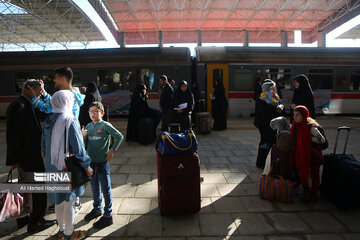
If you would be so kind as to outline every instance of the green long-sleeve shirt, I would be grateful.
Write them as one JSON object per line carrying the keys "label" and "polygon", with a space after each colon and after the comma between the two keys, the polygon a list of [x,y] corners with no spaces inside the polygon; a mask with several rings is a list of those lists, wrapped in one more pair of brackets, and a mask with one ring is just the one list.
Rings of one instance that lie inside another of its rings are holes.
{"label": "green long-sleeve shirt", "polygon": [[101,120],[95,124],[91,122],[86,126],[87,134],[85,138],[85,142],[87,146],[87,152],[93,162],[106,162],[106,156],[109,151],[111,136],[115,139],[112,147],[116,152],[117,151],[123,139],[123,135],[109,123],[105,121]]}

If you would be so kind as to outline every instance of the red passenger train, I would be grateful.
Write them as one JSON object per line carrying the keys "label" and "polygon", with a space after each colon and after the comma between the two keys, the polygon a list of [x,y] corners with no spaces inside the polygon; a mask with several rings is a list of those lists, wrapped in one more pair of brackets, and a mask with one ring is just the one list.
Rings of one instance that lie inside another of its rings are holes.
{"label": "red passenger train", "polygon": [[[137,83],[143,83],[147,85],[149,97],[148,103],[153,107],[158,107],[159,77],[164,74],[178,82],[183,79],[191,82],[198,81],[200,88],[205,94],[208,111],[211,107],[210,94],[213,90],[213,81],[218,78],[223,80],[229,102],[229,115],[234,117],[243,116],[249,116],[254,112],[253,87],[257,77],[271,78],[277,82],[286,104],[290,103],[293,87],[292,77],[302,73],[307,75],[314,91],[315,103],[318,113],[333,114],[360,114],[360,48],[281,48],[235,47],[199,47],[195,48],[196,56],[191,57],[189,48],[171,48],[129,48],[30,52],[7,52],[0,53],[0,71],[1,77],[0,100],[0,116],[5,116],[6,108],[11,101],[18,96],[24,81],[30,78],[43,79],[49,92],[54,92],[52,81],[53,69],[62,66],[70,66],[74,72],[74,78],[73,85],[79,87],[91,81],[97,82],[101,93],[104,97],[110,93],[131,92]],[[112,114],[122,114],[123,112],[112,109]],[[124,96],[129,99],[130,94]]]}

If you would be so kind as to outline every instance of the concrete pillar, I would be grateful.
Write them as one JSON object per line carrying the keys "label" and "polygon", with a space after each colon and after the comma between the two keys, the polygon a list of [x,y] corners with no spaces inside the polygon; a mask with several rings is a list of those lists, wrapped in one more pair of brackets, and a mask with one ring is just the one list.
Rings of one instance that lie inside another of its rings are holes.
{"label": "concrete pillar", "polygon": [[288,47],[288,32],[286,31],[281,31],[281,47]]}
{"label": "concrete pillar", "polygon": [[197,32],[197,46],[200,47],[202,46],[202,32],[203,31],[199,30]]}
{"label": "concrete pillar", "polygon": [[321,31],[317,33],[318,48],[319,47],[326,47],[326,34],[323,32]]}
{"label": "concrete pillar", "polygon": [[120,43],[118,44],[120,44],[120,48],[125,48],[126,47],[125,44],[125,36],[123,31],[121,32],[119,32],[119,39]]}
{"label": "concrete pillar", "polygon": [[159,31],[158,34],[158,47],[163,47],[163,36],[162,31]]}
{"label": "concrete pillar", "polygon": [[249,32],[246,30],[244,30],[243,33],[244,33],[243,38],[243,47],[249,47]]}

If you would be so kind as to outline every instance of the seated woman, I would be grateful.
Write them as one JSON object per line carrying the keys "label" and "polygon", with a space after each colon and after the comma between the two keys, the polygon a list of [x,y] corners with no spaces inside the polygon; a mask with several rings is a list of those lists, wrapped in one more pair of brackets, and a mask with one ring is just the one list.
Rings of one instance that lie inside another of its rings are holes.
{"label": "seated woman", "polygon": [[187,82],[183,80],[184,81],[181,81],[178,87],[175,91],[174,93],[174,97],[172,106],[173,110],[173,120],[172,122],[181,124],[182,128],[182,130],[187,130],[191,129],[191,114],[194,107],[194,99],[193,95],[188,87]]}
{"label": "seated woman", "polygon": [[291,149],[291,144],[290,127],[288,122],[285,117],[278,117],[270,120],[270,127],[277,131],[276,138],[276,144],[271,147],[270,153],[267,158],[263,174],[269,174],[272,166],[272,170],[271,174],[276,175],[280,175],[286,179],[290,178],[289,160],[289,156]]}
{"label": "seated woman", "polygon": [[[309,117],[309,111],[305,106],[299,105],[294,108],[294,120],[291,129],[291,135],[293,143],[290,156],[290,169],[296,169],[298,173],[300,182],[303,187],[304,191],[302,199],[305,202],[312,202],[316,201],[320,183],[319,172],[320,166],[323,162],[323,157],[321,151],[321,144],[326,141],[323,135],[318,131],[318,123],[313,119]],[[311,189],[310,191],[309,179],[309,171],[311,178]]]}
{"label": "seated woman", "polygon": [[156,129],[161,119],[161,113],[159,110],[155,109],[149,107],[147,102],[146,87],[144,84],[138,84],[135,89],[132,96],[130,104],[130,108],[129,113],[127,129],[126,141],[139,141],[138,136],[138,124],[140,119],[147,118],[151,118],[153,121],[153,130],[154,136],[156,133]]}

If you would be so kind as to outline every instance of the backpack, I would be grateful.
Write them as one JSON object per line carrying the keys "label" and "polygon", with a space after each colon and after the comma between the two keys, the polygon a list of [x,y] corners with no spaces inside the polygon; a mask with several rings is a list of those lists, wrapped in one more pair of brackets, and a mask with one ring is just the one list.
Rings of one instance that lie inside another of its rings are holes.
{"label": "backpack", "polygon": [[328,145],[328,141],[325,134],[324,130],[320,124],[318,124],[318,127],[317,127],[319,131],[323,136],[325,138],[325,142],[321,144],[320,145],[321,150],[323,150],[327,149],[329,144]]}

